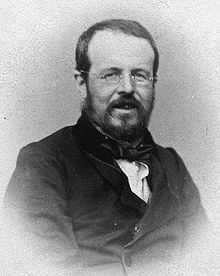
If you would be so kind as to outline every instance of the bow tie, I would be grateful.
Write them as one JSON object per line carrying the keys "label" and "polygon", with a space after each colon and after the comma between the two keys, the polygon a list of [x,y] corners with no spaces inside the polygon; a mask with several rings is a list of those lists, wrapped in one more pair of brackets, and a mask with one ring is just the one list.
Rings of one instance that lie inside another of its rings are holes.
{"label": "bow tie", "polygon": [[[101,144],[101,147],[106,149],[111,152],[112,156],[116,159],[125,159],[131,162],[134,161],[141,161],[145,163],[148,163],[152,152],[154,148],[154,144],[152,138],[148,136],[148,137],[145,136],[142,142],[140,142],[137,146],[133,147],[129,145],[122,145],[111,139],[106,139],[106,141]],[[147,135],[151,135],[148,132]],[[146,138],[151,141],[146,141],[147,139]]]}

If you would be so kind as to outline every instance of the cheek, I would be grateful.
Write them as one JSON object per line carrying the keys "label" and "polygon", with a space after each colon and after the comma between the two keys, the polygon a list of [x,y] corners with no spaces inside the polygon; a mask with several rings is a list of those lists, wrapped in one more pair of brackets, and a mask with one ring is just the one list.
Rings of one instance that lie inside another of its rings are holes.
{"label": "cheek", "polygon": [[142,95],[141,99],[141,103],[144,110],[144,111],[148,113],[152,111],[154,106],[154,90],[149,91],[151,90],[149,90],[146,94],[146,92]]}
{"label": "cheek", "polygon": [[139,94],[139,99],[140,101],[144,106],[149,104],[150,103],[154,100],[154,90],[155,89],[152,88],[148,89],[140,90],[138,94]]}
{"label": "cheek", "polygon": [[90,97],[95,105],[104,105],[102,106],[108,105],[111,100],[113,92],[109,89],[106,88],[106,87],[94,85],[91,84],[89,89]]}

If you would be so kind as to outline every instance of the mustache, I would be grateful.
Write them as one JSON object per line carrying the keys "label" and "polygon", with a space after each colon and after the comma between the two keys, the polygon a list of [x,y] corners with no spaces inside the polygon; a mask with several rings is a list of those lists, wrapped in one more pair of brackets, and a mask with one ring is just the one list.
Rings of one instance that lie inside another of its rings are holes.
{"label": "mustache", "polygon": [[138,108],[142,107],[142,104],[138,101],[132,96],[128,97],[121,96],[121,97],[116,100],[112,101],[109,106],[109,109],[116,108],[121,108],[125,107],[132,108]]}

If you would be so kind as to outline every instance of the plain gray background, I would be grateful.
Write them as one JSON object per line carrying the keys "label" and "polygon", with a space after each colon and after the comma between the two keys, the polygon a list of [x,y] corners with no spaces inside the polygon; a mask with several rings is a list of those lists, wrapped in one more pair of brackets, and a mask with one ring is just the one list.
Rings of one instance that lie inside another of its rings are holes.
{"label": "plain gray background", "polygon": [[[74,69],[74,51],[76,42],[81,32],[95,22],[109,18],[125,18],[137,20],[150,30],[157,43],[160,53],[159,81],[156,85],[156,102],[150,126],[151,131],[157,142],[165,146],[173,146],[183,158],[201,193],[202,201],[215,230],[220,234],[220,91],[220,2],[216,0],[175,0],[165,1],[153,0],[149,1],[115,0],[87,0],[82,1],[58,0],[33,1],[29,0],[12,1],[0,0],[0,162],[0,200],[2,200],[7,183],[14,168],[19,149],[26,144],[44,137],[60,128],[74,123],[79,115],[80,98],[75,88],[73,73]],[[218,245],[216,240],[213,245]]]}

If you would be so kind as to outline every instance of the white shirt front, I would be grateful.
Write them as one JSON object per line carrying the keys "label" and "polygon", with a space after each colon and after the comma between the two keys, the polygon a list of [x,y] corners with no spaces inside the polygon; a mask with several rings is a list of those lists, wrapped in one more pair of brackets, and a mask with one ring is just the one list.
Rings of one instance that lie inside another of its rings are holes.
{"label": "white shirt front", "polygon": [[150,198],[151,194],[148,183],[147,182],[147,177],[149,174],[149,167],[145,164],[141,162],[137,161],[135,161],[131,162],[123,159],[120,159],[116,160],[117,163],[121,169],[125,174],[127,176],[130,187],[133,193],[135,193],[135,194],[146,202],[148,202],[149,198]]}

